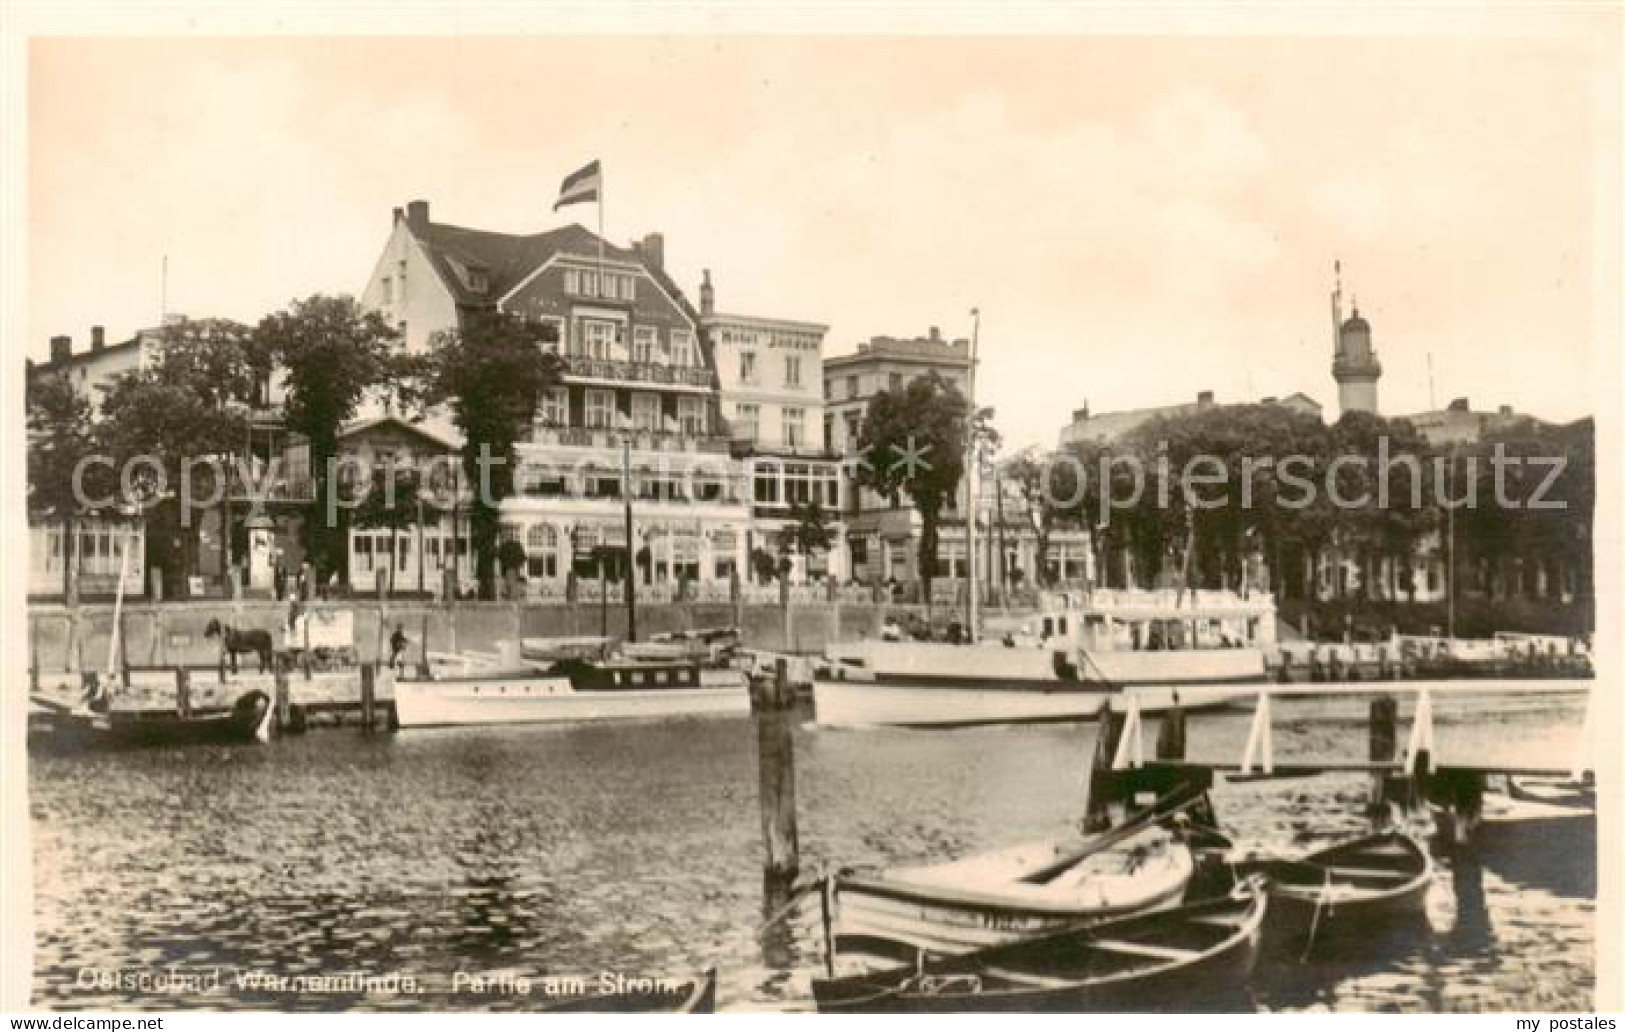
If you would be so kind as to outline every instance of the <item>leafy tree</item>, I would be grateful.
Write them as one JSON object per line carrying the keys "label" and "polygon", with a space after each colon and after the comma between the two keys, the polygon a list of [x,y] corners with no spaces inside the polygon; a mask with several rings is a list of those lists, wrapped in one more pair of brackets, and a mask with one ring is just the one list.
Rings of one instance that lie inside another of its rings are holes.
{"label": "leafy tree", "polygon": [[897,389],[877,393],[868,404],[858,445],[867,462],[858,466],[856,480],[898,505],[905,493],[922,520],[918,555],[923,593],[929,605],[933,577],[938,562],[940,521],[943,509],[955,498],[963,475],[970,411],[965,396],[934,371]]}
{"label": "leafy tree", "polygon": [[750,556],[750,562],[757,581],[765,583],[775,578],[780,572],[780,560],[772,553],[759,547],[752,549]]}
{"label": "leafy tree", "polygon": [[[316,491],[303,526],[304,548],[325,570],[346,570],[347,511],[337,505],[332,468],[340,427],[354,416],[369,391],[394,385],[397,374],[397,334],[378,313],[363,310],[352,297],[319,295],[291,302],[287,309],[261,319],[255,334],[260,351],[286,372],[286,391],[283,412],[286,427],[304,436],[309,445],[309,467]],[[329,526],[327,513],[337,512],[336,525]]]}
{"label": "leafy tree", "polygon": [[1036,537],[1035,559],[1038,583],[1045,587],[1051,583],[1048,560],[1050,539],[1057,522],[1069,514],[1092,513],[1097,509],[1078,496],[1079,472],[1085,473],[1084,482],[1091,482],[1089,476],[1095,467],[1081,464],[1084,457],[1079,451],[1052,459],[1029,447],[1005,462],[1001,477],[1012,484],[1022,503],[1023,517],[1029,520]]}
{"label": "leafy tree", "polygon": [[407,399],[422,412],[446,404],[463,435],[462,460],[467,482],[474,490],[469,522],[482,598],[495,598],[501,501],[512,494],[517,443],[529,432],[543,392],[558,384],[560,369],[558,357],[542,349],[541,344],[557,342],[557,328],[500,311],[465,311],[461,328],[438,335],[429,354],[410,365]]}
{"label": "leafy tree", "polygon": [[816,553],[828,551],[834,535],[827,523],[826,515],[820,503],[813,501],[807,503],[792,502],[790,509],[790,521],[779,531],[778,540],[781,556],[787,557],[792,554],[799,554],[810,558]]}
{"label": "leafy tree", "polygon": [[[77,391],[65,373],[53,372],[29,376],[26,383],[27,457],[27,505],[30,516],[60,522],[63,535],[63,589],[65,601],[74,599],[73,569],[77,542],[77,520],[84,506],[75,491],[74,476],[83,461],[99,452],[90,401]],[[93,497],[105,495],[108,484],[81,479],[86,495]],[[97,465],[86,472],[105,469]]]}
{"label": "leafy tree", "polygon": [[219,477],[230,478],[238,444],[246,440],[250,410],[269,367],[247,326],[226,320],[184,321],[165,328],[144,368],[118,377],[106,389],[100,433],[103,450],[133,476],[126,478],[130,496],[123,501],[146,507],[149,562],[162,568],[169,583],[184,584],[184,574],[196,571],[202,525],[198,506],[223,496],[227,486]]}

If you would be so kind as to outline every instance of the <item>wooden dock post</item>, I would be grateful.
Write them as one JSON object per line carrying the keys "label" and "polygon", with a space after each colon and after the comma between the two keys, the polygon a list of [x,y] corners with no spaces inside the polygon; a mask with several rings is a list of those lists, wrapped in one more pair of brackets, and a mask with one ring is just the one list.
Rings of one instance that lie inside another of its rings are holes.
{"label": "wooden dock post", "polygon": [[376,726],[376,707],[375,688],[376,666],[371,663],[363,663],[360,667],[361,723],[363,728],[370,730]]}
{"label": "wooden dock post", "polygon": [[1117,801],[1112,767],[1121,741],[1126,717],[1116,713],[1108,700],[1103,700],[1097,716],[1097,736],[1086,788],[1084,832],[1094,833],[1106,830],[1111,824],[1110,806]]}
{"label": "wooden dock post", "polygon": [[273,674],[273,686],[275,714],[274,726],[278,735],[288,733],[292,725],[291,710],[291,695],[288,677],[286,671],[278,667]]}
{"label": "wooden dock post", "polygon": [[430,628],[430,619],[429,614],[426,610],[421,616],[420,627],[420,653],[417,673],[420,678],[428,678],[430,674],[430,667],[428,655],[428,647]]}
{"label": "wooden dock post", "polygon": [[183,719],[189,718],[192,712],[189,671],[183,667],[177,666],[174,671],[176,686],[176,711],[179,717]]}
{"label": "wooden dock post", "polygon": [[1176,695],[1174,707],[1165,712],[1161,721],[1155,746],[1155,756],[1159,760],[1183,761],[1186,755],[1186,715]]}
{"label": "wooden dock post", "polygon": [[[1385,695],[1372,700],[1369,705],[1368,744],[1368,758],[1374,762],[1393,762],[1397,756],[1398,701],[1394,697]],[[1372,774],[1366,815],[1379,825],[1385,823],[1388,815],[1388,803],[1398,795],[1397,787],[1404,782],[1391,774],[1379,771]]]}
{"label": "wooden dock post", "polygon": [[794,745],[792,727],[794,716],[794,696],[789,684],[787,660],[781,656],[776,661],[772,685],[764,691],[756,716],[759,765],[759,794],[765,855],[764,876],[770,879],[792,880],[799,870],[799,842],[797,824]]}

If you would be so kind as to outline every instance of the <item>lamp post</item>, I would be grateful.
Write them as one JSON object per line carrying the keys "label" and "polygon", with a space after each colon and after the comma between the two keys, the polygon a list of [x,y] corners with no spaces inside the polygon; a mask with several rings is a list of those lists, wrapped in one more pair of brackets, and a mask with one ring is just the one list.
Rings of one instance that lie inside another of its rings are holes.
{"label": "lamp post", "polygon": [[625,576],[625,599],[627,614],[627,641],[636,642],[635,577],[635,554],[633,548],[633,525],[630,471],[630,433],[623,437],[623,466],[622,491],[624,506],[624,526],[627,562]]}
{"label": "lamp post", "polygon": [[973,319],[973,328],[967,384],[969,407],[967,430],[966,493],[967,499],[966,516],[967,610],[967,642],[975,644],[978,634],[978,600],[976,527],[978,515],[978,500],[977,483],[979,471],[979,450],[976,432],[976,416],[975,385],[980,316],[979,308],[973,308],[970,313]]}

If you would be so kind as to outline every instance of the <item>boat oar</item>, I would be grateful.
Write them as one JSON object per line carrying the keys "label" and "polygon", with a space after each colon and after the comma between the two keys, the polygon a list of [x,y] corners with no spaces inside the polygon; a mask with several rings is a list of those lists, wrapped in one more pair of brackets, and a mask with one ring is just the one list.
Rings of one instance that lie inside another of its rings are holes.
{"label": "boat oar", "polygon": [[1160,820],[1186,809],[1200,801],[1205,793],[1187,786],[1182,786],[1159,798],[1138,815],[1118,826],[1092,838],[1086,843],[1022,878],[1022,883],[1045,884],[1074,867],[1079,863],[1132,837]]}

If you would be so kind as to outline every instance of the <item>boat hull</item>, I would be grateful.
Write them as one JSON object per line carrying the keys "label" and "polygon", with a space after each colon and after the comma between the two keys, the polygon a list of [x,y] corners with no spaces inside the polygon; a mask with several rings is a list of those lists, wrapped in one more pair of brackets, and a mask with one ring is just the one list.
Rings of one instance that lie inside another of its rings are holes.
{"label": "boat hull", "polygon": [[837,885],[835,930],[838,946],[874,940],[902,943],[947,954],[955,954],[1065,931],[1139,912],[1165,909],[1181,903],[1195,867],[1189,848],[1169,841],[1158,848],[1141,849],[1118,871],[1098,871],[1070,886],[1039,886],[1023,882],[1022,873],[1041,869],[1058,852],[1050,842],[1016,847],[932,867],[900,870],[880,876],[842,878]]}
{"label": "boat hull", "polygon": [[937,642],[894,642],[869,640],[837,646],[828,657],[836,669],[846,671],[849,679],[860,679],[887,686],[950,685],[1055,688],[1093,684],[1103,686],[1219,684],[1262,681],[1266,675],[1263,652],[1256,648],[1165,650],[1080,649],[1074,646],[1010,647],[987,643],[972,645]]}
{"label": "boat hull", "polygon": [[215,744],[249,743],[269,736],[267,725],[272,715],[270,699],[258,690],[243,694],[229,710],[183,717],[178,714],[114,709],[104,712],[53,713],[49,722],[51,743],[57,747],[76,748],[100,746],[121,747],[152,747]]}
{"label": "boat hull", "polygon": [[[1382,833],[1316,853],[1297,861],[1256,861],[1237,864],[1236,875],[1260,874],[1268,878],[1271,909],[1268,932],[1271,943],[1299,946],[1354,940],[1369,936],[1383,925],[1423,915],[1434,868],[1426,849],[1410,837],[1397,833]],[[1362,871],[1389,872],[1370,876]]]}
{"label": "boat hull", "polygon": [[[820,1013],[1100,1012],[1191,1011],[1240,1009],[1223,1006],[1249,980],[1260,955],[1263,923],[1270,902],[1256,887],[1240,901],[1222,900],[1095,925],[1085,931],[1059,935],[1006,950],[997,948],[961,957],[941,968],[948,976],[925,992],[908,966],[871,974],[815,981],[813,988]],[[1144,939],[1144,930],[1163,920],[1171,928],[1205,919],[1234,922],[1201,950],[1171,950],[1162,961],[1109,973],[1091,969],[1087,957],[1101,943],[1119,937]],[[1077,974],[1067,978],[1068,966],[1077,968]]]}
{"label": "boat hull", "polygon": [[750,713],[749,693],[740,685],[632,690],[576,691],[567,677],[514,676],[440,681],[396,680],[394,700],[399,727],[410,728],[624,720],[646,718],[741,715]]}
{"label": "boat hull", "polygon": [[[1049,688],[904,687],[820,678],[814,680],[815,720],[820,727],[948,727],[1011,723],[1077,722],[1095,720],[1104,702],[1122,697],[1122,691],[1078,685]],[[1134,689],[1142,714],[1163,711],[1179,705],[1187,709],[1225,705],[1256,696],[1259,686],[1239,684],[1232,689],[1210,687],[1183,693],[1176,687],[1138,687]]]}

